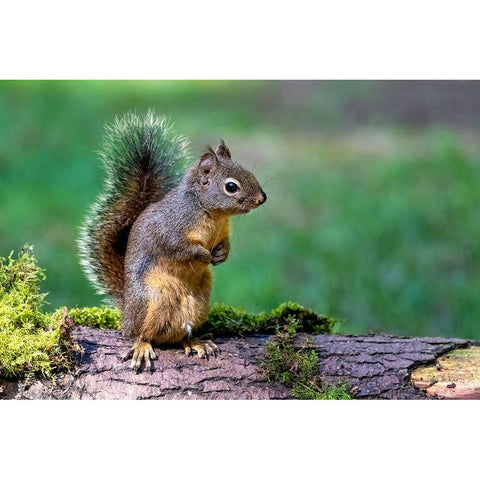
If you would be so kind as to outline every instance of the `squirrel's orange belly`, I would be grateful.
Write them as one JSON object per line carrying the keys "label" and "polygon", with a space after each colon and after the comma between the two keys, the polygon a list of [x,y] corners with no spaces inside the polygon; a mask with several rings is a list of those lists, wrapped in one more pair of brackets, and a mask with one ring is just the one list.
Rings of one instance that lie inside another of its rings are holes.
{"label": "squirrel's orange belly", "polygon": [[152,268],[145,278],[145,282],[149,295],[147,314],[142,330],[142,337],[158,343],[175,343],[183,339],[188,333],[197,328],[205,321],[208,314],[212,279],[210,269],[206,264],[203,269],[196,265],[173,263],[164,262]]}

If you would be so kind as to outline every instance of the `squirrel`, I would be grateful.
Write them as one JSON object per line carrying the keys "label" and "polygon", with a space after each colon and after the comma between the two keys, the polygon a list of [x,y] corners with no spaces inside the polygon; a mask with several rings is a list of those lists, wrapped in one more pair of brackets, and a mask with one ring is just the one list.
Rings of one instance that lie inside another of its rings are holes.
{"label": "squirrel", "polygon": [[247,213],[264,203],[267,197],[254,175],[232,160],[230,151],[222,139],[215,151],[210,147],[183,173],[181,168],[187,156],[188,143],[183,136],[174,136],[172,125],[166,117],[158,117],[150,111],[144,116],[128,113],[107,126],[100,156],[106,173],[104,189],[82,224],[79,244],[81,263],[98,293],[110,295],[121,311],[123,331],[135,341],[122,359],[131,361],[131,368],[138,373],[142,365],[151,371],[156,355],[151,344],[181,344],[188,356],[195,351],[200,358],[216,355],[218,348],[212,341],[193,337],[193,333],[208,317],[212,278],[210,265],[216,266],[225,261],[230,253],[229,218],[234,215]]}

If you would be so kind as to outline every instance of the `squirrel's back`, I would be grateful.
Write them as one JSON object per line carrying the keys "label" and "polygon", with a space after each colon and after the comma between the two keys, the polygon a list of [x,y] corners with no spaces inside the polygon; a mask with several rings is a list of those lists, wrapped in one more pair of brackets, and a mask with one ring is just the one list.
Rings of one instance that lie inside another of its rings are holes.
{"label": "squirrel's back", "polygon": [[161,200],[180,181],[184,161],[187,155],[187,141],[182,137],[173,135],[171,126],[165,117],[156,117],[151,111],[144,116],[140,116],[130,113],[116,119],[112,125],[106,127],[106,133],[100,154],[106,175],[103,192],[92,206],[82,226],[79,243],[81,262],[87,274],[99,293],[113,296],[117,302],[121,302],[124,285],[124,261],[128,237],[131,227],[141,212],[151,203]]}

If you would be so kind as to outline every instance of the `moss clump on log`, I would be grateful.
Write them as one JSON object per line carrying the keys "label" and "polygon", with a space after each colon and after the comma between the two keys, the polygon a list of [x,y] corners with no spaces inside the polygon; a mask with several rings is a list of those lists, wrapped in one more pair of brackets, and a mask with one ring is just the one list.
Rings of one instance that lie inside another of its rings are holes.
{"label": "moss clump on log", "polygon": [[46,294],[40,292],[40,283],[45,277],[45,273],[38,265],[33,253],[33,247],[25,245],[15,258],[13,252],[6,258],[0,256],[0,375],[8,378],[15,377],[23,377],[30,378],[35,374],[40,374],[46,377],[52,377],[56,371],[68,369],[71,364],[71,356],[77,348],[76,344],[71,340],[70,335],[73,325],[68,323],[66,312],[59,310],[52,314],[44,313],[42,309]]}
{"label": "moss clump on log", "polygon": [[292,317],[297,323],[297,328],[299,332],[320,334],[321,333],[331,333],[335,324],[335,320],[319,314],[296,303],[292,302],[285,302],[269,312],[263,312],[256,314],[247,313],[245,310],[222,304],[216,304],[211,307],[206,323],[201,327],[201,332],[209,332],[217,336],[228,335],[245,335],[255,333],[276,333],[282,326],[290,324]]}
{"label": "moss clump on log", "polygon": [[121,311],[117,308],[105,306],[100,307],[95,307],[73,308],[69,310],[69,314],[74,320],[76,324],[103,329],[121,329]]}
{"label": "moss clump on log", "polygon": [[352,399],[343,383],[333,386],[323,386],[318,375],[318,353],[312,348],[305,347],[297,348],[293,344],[296,336],[302,326],[301,321],[293,316],[286,317],[286,323],[277,329],[277,333],[267,344],[265,350],[265,358],[262,364],[262,368],[269,381],[278,381],[292,388],[292,397],[298,399]]}

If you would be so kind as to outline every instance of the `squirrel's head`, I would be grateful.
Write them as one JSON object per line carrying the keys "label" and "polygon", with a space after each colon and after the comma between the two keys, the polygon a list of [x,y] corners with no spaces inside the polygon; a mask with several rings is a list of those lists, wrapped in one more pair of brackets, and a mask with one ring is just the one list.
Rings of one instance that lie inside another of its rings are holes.
{"label": "squirrel's head", "polygon": [[191,170],[192,179],[200,201],[207,211],[221,211],[233,215],[247,213],[265,202],[267,197],[254,175],[232,160],[229,149],[222,140],[215,152],[210,146],[194,165]]}

